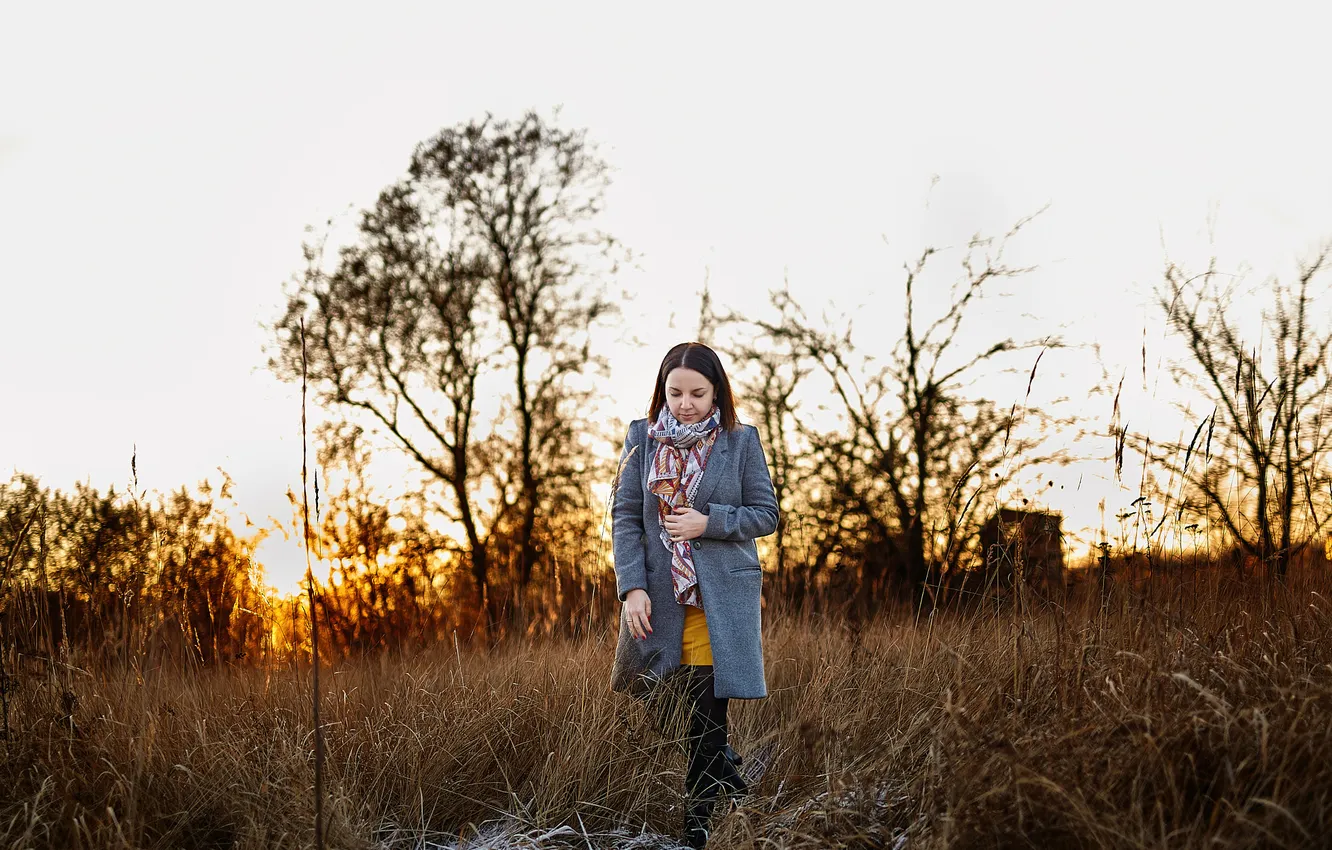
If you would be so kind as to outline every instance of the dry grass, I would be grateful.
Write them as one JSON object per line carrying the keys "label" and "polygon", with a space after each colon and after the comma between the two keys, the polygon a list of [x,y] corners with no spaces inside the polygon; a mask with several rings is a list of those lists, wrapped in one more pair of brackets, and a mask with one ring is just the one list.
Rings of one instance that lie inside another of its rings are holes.
{"label": "dry grass", "polygon": [[[742,752],[771,739],[780,749],[754,801],[719,821],[714,847],[1322,847],[1332,823],[1332,581],[1306,573],[1278,592],[1213,578],[1113,595],[1105,612],[1091,598],[1026,616],[1016,643],[1012,612],[946,614],[915,624],[906,613],[861,630],[771,616],[767,634],[770,699],[733,704],[733,738]],[[647,846],[640,832],[673,834],[678,825],[683,761],[675,744],[655,733],[642,707],[606,690],[612,649],[608,639],[362,660],[327,672],[323,707],[327,736],[328,839],[331,847],[421,847],[451,844],[450,835],[488,846]],[[21,671],[14,692],[0,816],[0,845],[16,847],[299,847],[312,845],[312,749],[308,670],[85,670],[57,667]]]}

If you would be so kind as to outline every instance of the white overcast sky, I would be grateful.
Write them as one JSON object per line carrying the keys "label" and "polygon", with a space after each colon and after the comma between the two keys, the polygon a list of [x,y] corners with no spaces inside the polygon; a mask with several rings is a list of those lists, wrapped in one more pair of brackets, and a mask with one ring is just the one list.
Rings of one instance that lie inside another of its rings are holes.
{"label": "white overcast sky", "polygon": [[[413,146],[441,128],[473,118],[561,108],[560,123],[587,129],[615,170],[605,226],[639,255],[639,267],[614,283],[638,294],[625,319],[649,347],[613,349],[613,388],[637,416],[662,350],[688,333],[706,268],[718,301],[754,310],[785,276],[815,310],[825,301],[892,330],[901,307],[890,298],[880,313],[858,309],[868,291],[900,282],[900,263],[926,244],[957,245],[974,231],[996,232],[1048,202],[1052,206],[1021,242],[1020,262],[1040,264],[1023,307],[1074,340],[1105,344],[1110,368],[1134,372],[1165,250],[1195,265],[1206,260],[1209,215],[1225,267],[1291,275],[1295,261],[1332,234],[1332,158],[1328,157],[1330,16],[1326,4],[1136,3],[481,4],[41,4],[4,1],[0,42],[0,471],[30,471],[52,486],[124,484],[134,443],[143,485],[163,490],[230,472],[242,507],[257,518],[288,513],[283,492],[300,481],[297,394],[263,370],[261,322],[276,315],[284,281],[300,268],[303,228],[365,203],[403,173]],[[1050,355],[1051,395],[1072,394],[1092,376]]]}

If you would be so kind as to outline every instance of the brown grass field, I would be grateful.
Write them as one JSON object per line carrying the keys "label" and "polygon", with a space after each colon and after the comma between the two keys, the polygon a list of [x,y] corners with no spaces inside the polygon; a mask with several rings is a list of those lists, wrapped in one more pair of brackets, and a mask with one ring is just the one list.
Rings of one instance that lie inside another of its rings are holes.
{"label": "brown grass field", "polygon": [[[1332,846],[1332,583],[1321,560],[1275,588],[1217,570],[1114,587],[1104,603],[1087,583],[1064,604],[940,613],[919,621],[904,609],[860,629],[768,612],[766,643],[770,698],[732,704],[732,741],[742,753],[771,740],[777,752],[753,799],[717,819],[712,847],[886,847],[1215,848]],[[461,646],[343,663],[323,670],[327,846],[346,848],[513,847],[666,847],[679,827],[683,760],[679,747],[655,731],[643,706],[607,689],[612,635],[484,649]],[[138,665],[112,670],[30,659],[10,681],[0,816],[0,846],[18,848],[254,848],[314,846],[309,667],[184,670]]]}

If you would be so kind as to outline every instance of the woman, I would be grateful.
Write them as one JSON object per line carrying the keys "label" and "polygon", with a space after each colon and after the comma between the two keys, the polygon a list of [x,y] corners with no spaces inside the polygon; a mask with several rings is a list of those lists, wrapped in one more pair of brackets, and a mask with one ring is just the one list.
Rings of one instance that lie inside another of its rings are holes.
{"label": "woman", "polygon": [[[701,343],[681,343],[667,352],[658,372],[647,419],[633,420],[628,429],[612,511],[615,568],[622,618],[612,677],[613,689],[656,698],[671,691],[683,695],[690,711],[684,840],[692,846],[703,847],[714,803],[719,794],[738,795],[746,791],[737,756],[727,744],[727,700],[766,697],[760,626],[761,570],[754,539],[775,532],[779,512],[757,429],[737,423],[734,402],[725,371],[716,353]],[[671,701],[655,699],[658,708]]]}

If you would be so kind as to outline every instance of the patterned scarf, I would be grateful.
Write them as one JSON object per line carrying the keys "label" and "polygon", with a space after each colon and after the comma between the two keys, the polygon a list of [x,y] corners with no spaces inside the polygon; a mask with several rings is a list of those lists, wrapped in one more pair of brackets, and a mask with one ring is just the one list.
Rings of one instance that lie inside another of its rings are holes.
{"label": "patterned scarf", "polygon": [[647,434],[656,441],[647,480],[648,489],[659,498],[658,515],[661,524],[660,539],[672,555],[672,582],[677,602],[702,609],[703,605],[697,582],[690,540],[672,541],[663,520],[679,507],[691,507],[704,473],[708,458],[719,433],[720,411],[715,405],[707,418],[695,424],[681,424],[664,404],[656,421]]}

